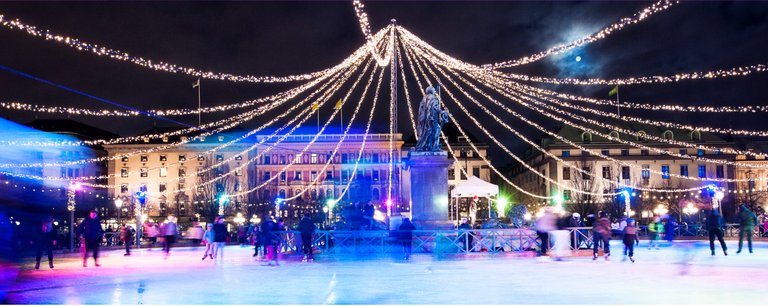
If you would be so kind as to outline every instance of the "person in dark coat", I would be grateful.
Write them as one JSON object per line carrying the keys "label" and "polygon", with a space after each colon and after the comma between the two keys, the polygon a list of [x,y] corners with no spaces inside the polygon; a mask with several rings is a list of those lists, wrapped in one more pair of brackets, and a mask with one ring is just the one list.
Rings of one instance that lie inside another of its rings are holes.
{"label": "person in dark coat", "polygon": [[725,222],[723,218],[716,209],[712,209],[707,211],[706,216],[706,226],[708,233],[710,243],[711,255],[714,256],[715,254],[715,246],[714,241],[716,237],[718,239],[722,248],[724,255],[727,256],[727,249],[726,244],[723,237],[723,227],[725,226]]}
{"label": "person in dark coat", "polygon": [[739,241],[737,253],[738,254],[741,252],[744,238],[746,237],[748,242],[748,248],[750,253],[753,253],[752,242],[753,227],[757,222],[757,218],[755,214],[748,208],[746,204],[742,204],[738,215],[738,219],[740,224],[739,237]]}
{"label": "person in dark coat", "polygon": [[405,254],[405,259],[406,261],[410,260],[410,256],[412,251],[412,241],[413,235],[412,231],[416,229],[414,225],[411,222],[409,218],[404,218],[402,223],[399,228],[399,234],[400,242],[402,243]]}
{"label": "person in dark coat", "polygon": [[228,234],[227,228],[224,222],[223,216],[217,217],[213,226],[214,236],[214,252],[213,259],[215,260],[219,259],[223,260],[223,252],[226,242]]}
{"label": "person in dark coat", "polygon": [[664,232],[665,234],[664,238],[669,242],[673,242],[675,235],[675,229],[677,228],[677,224],[672,216],[667,216],[666,221],[664,224]]}
{"label": "person in dark coat", "polygon": [[36,264],[35,269],[39,269],[40,264],[43,251],[45,250],[48,258],[49,266],[52,270],[54,268],[53,261],[53,253],[52,249],[56,244],[56,232],[54,228],[52,215],[49,217],[42,221],[41,227],[39,229],[37,243]]}
{"label": "person in dark coat", "polygon": [[315,225],[310,218],[308,214],[305,214],[298,226],[299,231],[301,236],[302,246],[302,250],[304,255],[303,262],[313,261],[312,246],[313,239],[313,235],[316,229]]}
{"label": "person in dark coat", "polygon": [[375,211],[373,204],[370,201],[364,206],[363,211],[363,217],[365,221],[367,229],[372,230],[374,226],[374,219],[373,219]]}
{"label": "person in dark coat", "polygon": [[135,238],[135,232],[131,226],[129,225],[124,225],[121,229],[120,236],[121,240],[124,244],[126,253],[125,252],[124,256],[130,256],[130,248]]}
{"label": "person in dark coat", "polygon": [[83,254],[83,267],[87,267],[87,259],[89,250],[93,252],[95,266],[100,267],[98,260],[99,245],[102,239],[103,232],[97,212],[95,210],[90,212],[89,217],[84,219],[84,220],[79,226],[79,231],[82,235],[85,241],[85,251]]}
{"label": "person in dark coat", "polygon": [[598,246],[601,242],[603,246],[605,260],[608,261],[610,256],[610,244],[609,244],[611,236],[611,223],[607,216],[607,212],[601,212],[599,219],[595,221],[593,228],[593,260],[597,260],[598,254]]}
{"label": "person in dark coat", "polygon": [[277,258],[277,233],[274,232],[277,230],[277,225],[269,216],[265,216],[264,221],[261,227],[261,236],[262,244],[265,249],[265,260],[267,265],[279,265]]}

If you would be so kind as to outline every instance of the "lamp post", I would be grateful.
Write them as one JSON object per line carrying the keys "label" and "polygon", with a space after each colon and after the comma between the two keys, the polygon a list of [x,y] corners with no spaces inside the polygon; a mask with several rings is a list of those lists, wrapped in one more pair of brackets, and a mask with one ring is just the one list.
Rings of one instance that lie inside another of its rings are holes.
{"label": "lamp post", "polygon": [[124,201],[120,198],[118,198],[114,201],[117,208],[117,218],[118,224],[116,225],[120,226],[121,224],[121,213],[123,202]]}
{"label": "lamp post", "polygon": [[69,223],[70,245],[70,251],[74,251],[74,214],[76,206],[76,201],[75,197],[76,195],[76,191],[82,187],[80,182],[71,182],[69,186],[67,194],[68,196],[67,205],[67,209],[69,212]]}

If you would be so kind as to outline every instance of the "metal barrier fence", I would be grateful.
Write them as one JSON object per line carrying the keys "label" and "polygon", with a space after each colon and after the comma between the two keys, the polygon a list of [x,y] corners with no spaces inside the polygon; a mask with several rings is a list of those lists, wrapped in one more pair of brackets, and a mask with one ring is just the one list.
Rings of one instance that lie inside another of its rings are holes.
{"label": "metal barrier fence", "polygon": [[[413,230],[411,242],[413,253],[452,254],[467,254],[473,252],[484,252],[492,254],[515,252],[540,251],[541,242],[535,230],[528,228],[508,229],[435,230]],[[313,247],[316,252],[330,254],[403,253],[403,243],[399,240],[400,231],[337,231],[316,231],[313,237]],[[591,250],[594,244],[591,227],[572,227],[563,229],[568,231],[570,246],[571,251],[586,250]],[[301,254],[301,237],[298,231],[283,231],[278,233],[281,238],[280,249],[283,254]],[[700,226],[679,226],[675,231],[676,237],[685,236],[707,238],[707,231]],[[738,237],[738,224],[729,224],[724,233],[730,237]],[[638,230],[640,237],[647,236],[647,228],[643,226]],[[755,231],[755,236],[760,235]]]}

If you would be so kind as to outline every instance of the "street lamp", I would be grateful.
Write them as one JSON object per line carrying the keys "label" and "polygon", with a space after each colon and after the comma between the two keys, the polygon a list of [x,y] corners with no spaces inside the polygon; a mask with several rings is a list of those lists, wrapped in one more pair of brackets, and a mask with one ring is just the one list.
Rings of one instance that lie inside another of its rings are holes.
{"label": "street lamp", "polygon": [[114,202],[117,208],[118,214],[117,212],[118,222],[118,226],[120,226],[121,222],[121,213],[123,202],[124,201],[120,198],[117,198]]}
{"label": "street lamp", "polygon": [[234,222],[240,225],[244,223],[245,222],[245,218],[243,217],[242,213],[238,212],[234,218],[233,219]]}
{"label": "street lamp", "polygon": [[67,194],[68,196],[67,205],[67,209],[70,213],[69,227],[70,243],[70,250],[74,250],[74,213],[76,205],[75,194],[76,196],[76,191],[81,190],[82,186],[80,182],[70,182]]}
{"label": "street lamp", "polygon": [[659,204],[653,211],[655,215],[660,216],[660,215],[664,215],[668,213],[668,209],[661,204]]}

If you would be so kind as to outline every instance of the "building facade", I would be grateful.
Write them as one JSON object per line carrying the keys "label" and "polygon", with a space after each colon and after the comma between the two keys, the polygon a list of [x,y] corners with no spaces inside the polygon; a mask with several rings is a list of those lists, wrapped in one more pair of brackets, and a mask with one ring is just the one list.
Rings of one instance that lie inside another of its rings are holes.
{"label": "building facade", "polygon": [[[610,209],[610,205],[622,200],[615,196],[604,197],[575,193],[576,189],[599,193],[612,193],[621,190],[608,181],[621,183],[630,187],[632,210],[647,216],[660,203],[673,213],[680,213],[680,208],[688,202],[707,203],[709,195],[704,191],[679,192],[675,193],[640,191],[638,187],[670,190],[695,188],[713,185],[726,190],[735,189],[733,183],[714,182],[707,179],[731,179],[735,177],[735,169],[731,165],[698,161],[635,147],[608,139],[567,126],[556,130],[558,135],[584,148],[609,156],[631,166],[608,160],[553,137],[542,139],[542,147],[549,153],[563,160],[559,161],[537,150],[530,149],[526,155],[527,164],[557,184],[548,181],[521,165],[515,166],[509,173],[513,183],[532,193],[543,196],[562,195],[567,210],[570,204],[570,211],[594,212]],[[594,129],[621,139],[636,142],[648,147],[686,155],[731,162],[736,156],[720,152],[725,148],[734,148],[734,144],[711,134],[697,131],[670,130],[651,126],[634,126],[630,128],[639,136],[626,135],[613,131],[604,131],[599,128]],[[534,210],[552,203],[514,191],[509,191],[515,194],[515,200]],[[670,140],[675,140],[694,145],[701,145],[715,148],[715,150],[705,150],[673,145],[653,140],[643,135],[651,135]],[[700,179],[693,180],[676,177],[670,174]],[[578,168],[592,175],[579,172],[573,168]],[[613,215],[620,214],[618,209]]]}

